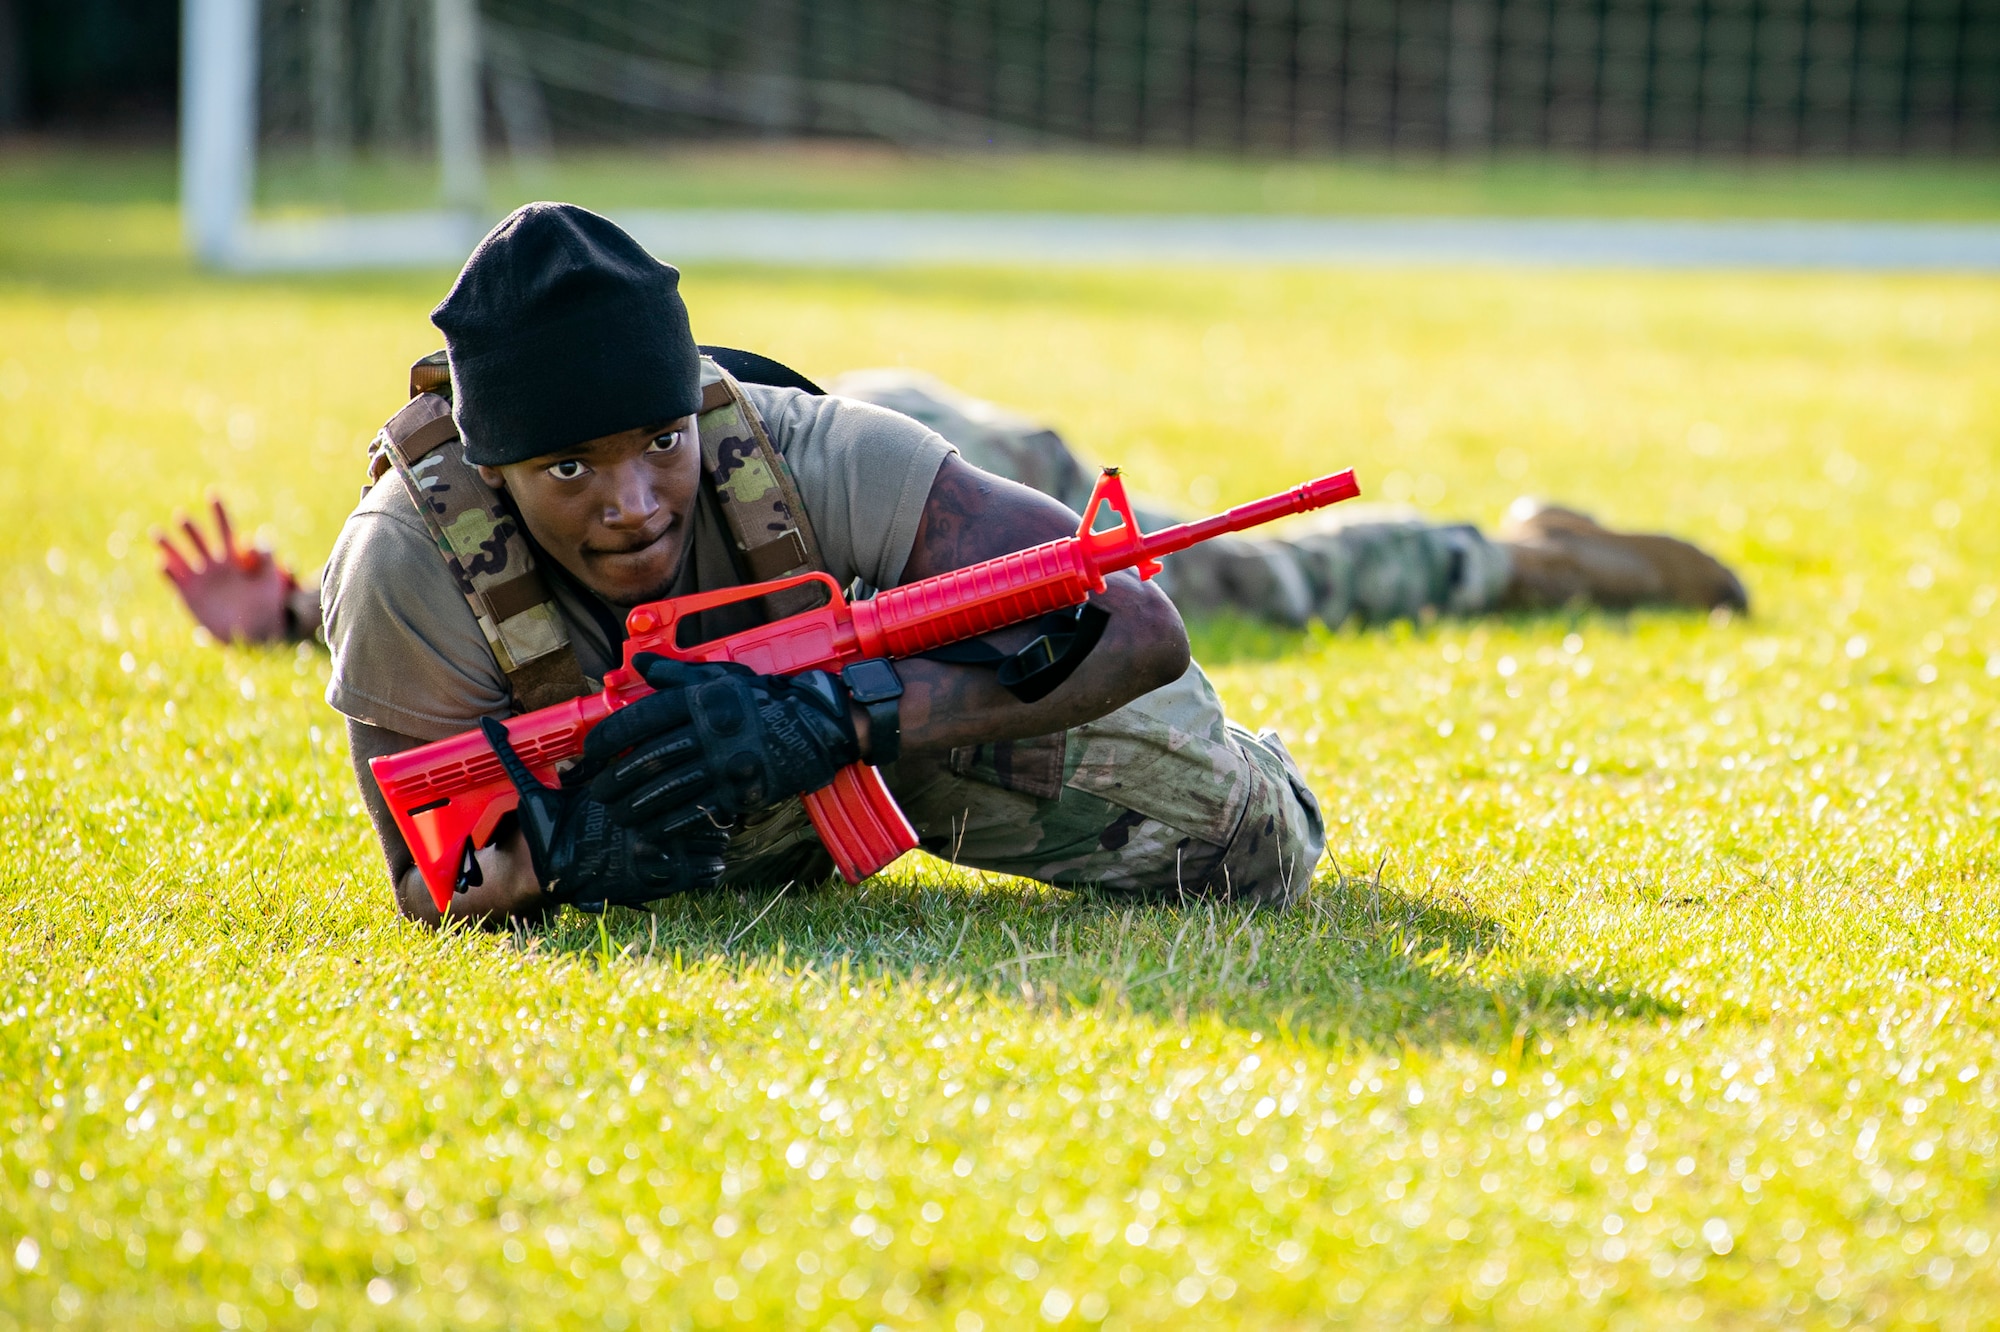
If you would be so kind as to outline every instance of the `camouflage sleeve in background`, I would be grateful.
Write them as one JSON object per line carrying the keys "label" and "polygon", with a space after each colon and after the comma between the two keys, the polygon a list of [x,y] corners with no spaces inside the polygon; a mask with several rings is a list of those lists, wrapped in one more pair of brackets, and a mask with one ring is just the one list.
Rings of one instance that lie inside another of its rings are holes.
{"label": "camouflage sleeve in background", "polygon": [[[1315,618],[1336,626],[1352,616],[1373,622],[1432,614],[1476,614],[1502,606],[1512,571],[1509,550],[1469,525],[1434,523],[1403,510],[1347,504],[1287,530],[1285,537],[1231,537],[1214,540],[1167,559],[1159,583],[1185,615],[1230,611],[1297,627]],[[975,466],[1041,491],[1080,511],[1096,476],[1054,431],[911,370],[886,369],[851,372],[834,381],[831,391],[911,415],[950,441]],[[1142,504],[1138,516],[1150,528],[1182,521],[1179,516]]]}

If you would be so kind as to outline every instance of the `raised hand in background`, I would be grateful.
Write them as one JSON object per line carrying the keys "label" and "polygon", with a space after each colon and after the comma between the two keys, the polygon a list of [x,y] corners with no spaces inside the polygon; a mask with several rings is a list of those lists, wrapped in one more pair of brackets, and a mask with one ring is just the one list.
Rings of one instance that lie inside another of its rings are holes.
{"label": "raised hand in background", "polygon": [[219,497],[209,497],[218,548],[213,551],[194,520],[183,515],[177,519],[187,547],[185,554],[165,531],[155,528],[152,535],[162,554],[162,569],[198,622],[219,641],[278,642],[309,636],[317,627],[317,596],[312,596],[312,624],[301,624],[305,593],[290,570],[263,546],[238,546],[226,508]]}

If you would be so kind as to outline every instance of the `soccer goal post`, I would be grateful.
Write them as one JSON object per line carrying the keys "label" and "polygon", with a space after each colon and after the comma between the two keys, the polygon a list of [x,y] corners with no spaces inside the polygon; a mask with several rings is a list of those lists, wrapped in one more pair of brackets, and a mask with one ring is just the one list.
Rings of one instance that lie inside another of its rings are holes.
{"label": "soccer goal post", "polygon": [[480,29],[476,0],[314,0],[280,6],[261,0],[184,0],[180,179],[183,226],[190,250],[205,265],[238,271],[442,265],[460,262],[483,231],[486,219],[482,162]]}

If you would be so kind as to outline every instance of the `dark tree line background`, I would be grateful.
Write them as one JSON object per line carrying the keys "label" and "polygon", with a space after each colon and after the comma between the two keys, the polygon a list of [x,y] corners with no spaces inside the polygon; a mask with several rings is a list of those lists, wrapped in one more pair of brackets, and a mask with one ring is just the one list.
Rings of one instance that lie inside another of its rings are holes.
{"label": "dark tree line background", "polygon": [[0,0],[0,129],[42,128],[161,134],[171,129],[176,99],[179,50],[179,7],[175,0]]}
{"label": "dark tree line background", "polygon": [[[732,0],[484,0],[495,66],[517,92],[529,82],[554,140],[732,133],[924,133],[924,118],[957,136],[1259,152],[1562,150],[1566,152],[1748,154],[1994,153],[2000,150],[2000,0]],[[0,0],[0,127],[170,127],[178,51],[178,6],[170,0]],[[354,34],[338,68],[355,95],[321,86],[319,106],[354,103],[353,123],[365,125],[369,91],[363,56],[395,24],[422,41],[425,0],[264,0],[269,52],[284,51],[283,33]],[[265,82],[304,85],[306,65],[274,58]]]}

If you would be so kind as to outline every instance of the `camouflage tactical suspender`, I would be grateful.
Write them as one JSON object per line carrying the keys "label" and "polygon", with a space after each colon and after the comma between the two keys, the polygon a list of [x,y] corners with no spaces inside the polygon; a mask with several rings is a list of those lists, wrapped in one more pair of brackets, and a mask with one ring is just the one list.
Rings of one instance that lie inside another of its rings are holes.
{"label": "camouflage tactical suspender", "polygon": [[[438,545],[521,707],[527,711],[578,696],[595,687],[584,675],[526,535],[496,493],[455,447],[457,432],[451,415],[449,374],[443,351],[422,358],[410,368],[411,402],[387,422],[370,446],[370,485],[394,469]],[[705,356],[702,361],[702,408],[697,423],[705,482],[716,497],[744,572],[756,582],[825,568],[792,475],[736,380]],[[774,615],[812,605],[810,588],[767,600]]]}
{"label": "camouflage tactical suspender", "polygon": [[[770,440],[759,415],[736,380],[710,358],[702,358],[702,410],[696,421],[706,483],[715,495],[729,528],[740,568],[751,581],[762,582],[826,567],[790,470]],[[811,588],[802,588],[763,599],[773,618],[817,606],[822,598]]]}

